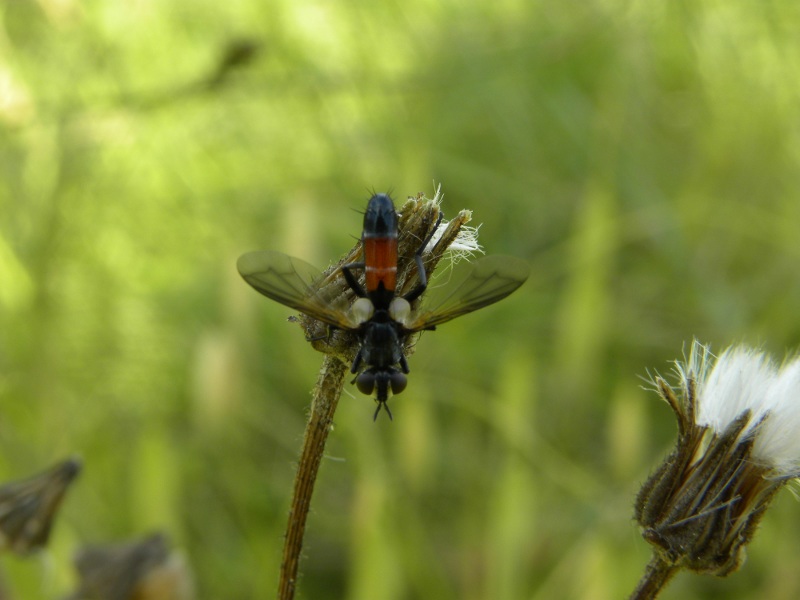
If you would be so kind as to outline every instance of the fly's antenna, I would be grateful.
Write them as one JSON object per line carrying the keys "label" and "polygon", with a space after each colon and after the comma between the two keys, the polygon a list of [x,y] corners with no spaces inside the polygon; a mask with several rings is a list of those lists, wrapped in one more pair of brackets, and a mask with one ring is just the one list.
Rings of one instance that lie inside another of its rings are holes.
{"label": "fly's antenna", "polygon": [[376,421],[378,415],[382,407],[386,411],[391,421],[393,421],[393,417],[391,412],[386,402],[377,401],[379,406],[377,406],[373,416],[373,421]]}

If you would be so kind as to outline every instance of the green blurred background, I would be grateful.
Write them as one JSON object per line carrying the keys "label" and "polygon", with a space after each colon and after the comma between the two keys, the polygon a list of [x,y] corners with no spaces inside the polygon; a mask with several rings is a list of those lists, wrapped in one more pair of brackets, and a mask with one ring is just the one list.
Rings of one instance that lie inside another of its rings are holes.
{"label": "green blurred background", "polygon": [[[351,4],[301,0],[161,1],[10,0],[0,5],[0,471],[4,481],[33,473],[74,452],[84,457],[86,469],[65,502],[47,554],[37,561],[4,558],[5,576],[23,599],[53,598],[72,587],[71,555],[78,546],[167,531],[193,564],[200,599],[248,599],[274,596],[290,493],[307,407],[322,358],[286,318],[292,312],[257,295],[237,276],[234,259],[245,251],[270,247],[323,266],[351,248],[370,189],[393,190],[396,200],[443,185],[445,214],[471,207],[486,251],[527,258],[532,279],[510,299],[424,335],[412,359],[408,390],[391,403],[395,419],[372,422],[373,404],[349,385],[341,401],[310,515],[299,597],[317,599],[617,599],[631,592],[650,554],[630,517],[637,488],[672,444],[676,426],[667,406],[641,387],[648,368],[666,373],[694,335],[717,351],[733,341],[760,344],[780,357],[800,346],[800,170],[800,4],[784,1],[439,3],[428,0]],[[744,569],[725,580],[680,574],[662,598],[796,599],[800,594],[800,504],[783,491],[757,534]]]}

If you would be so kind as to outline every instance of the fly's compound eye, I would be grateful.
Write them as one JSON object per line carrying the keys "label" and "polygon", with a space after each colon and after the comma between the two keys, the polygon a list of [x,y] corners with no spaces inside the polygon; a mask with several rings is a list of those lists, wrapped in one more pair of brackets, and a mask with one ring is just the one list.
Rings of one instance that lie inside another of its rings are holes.
{"label": "fly's compound eye", "polygon": [[392,319],[402,324],[406,324],[411,311],[410,303],[402,297],[396,297],[391,302],[389,306],[389,314]]}
{"label": "fly's compound eye", "polygon": [[369,298],[363,297],[357,299],[352,305],[350,309],[351,316],[356,323],[361,324],[370,320],[374,313],[374,306],[372,302]]}
{"label": "fly's compound eye", "polygon": [[375,386],[375,376],[373,373],[365,372],[356,377],[356,385],[360,392],[366,395],[370,395],[373,393]]}
{"label": "fly's compound eye", "polygon": [[400,393],[406,388],[407,384],[407,377],[403,373],[399,372],[393,372],[390,377],[390,383],[391,389],[393,394],[396,395]]}

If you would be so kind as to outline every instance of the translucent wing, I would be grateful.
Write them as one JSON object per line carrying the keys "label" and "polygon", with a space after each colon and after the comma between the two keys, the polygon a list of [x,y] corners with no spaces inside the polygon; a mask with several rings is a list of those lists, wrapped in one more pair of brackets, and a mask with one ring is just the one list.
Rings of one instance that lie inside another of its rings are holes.
{"label": "translucent wing", "polygon": [[529,276],[530,268],[526,262],[514,257],[494,255],[483,258],[475,262],[455,281],[450,281],[440,290],[432,290],[430,296],[421,309],[411,317],[405,328],[410,331],[428,329],[496,302],[508,296],[524,283]]}
{"label": "translucent wing", "polygon": [[322,272],[301,260],[275,251],[257,251],[242,255],[237,262],[237,269],[244,280],[260,293],[277,302],[295,309],[327,324],[346,329],[354,329],[358,326],[339,305],[334,298],[325,297],[319,286],[323,278]]}

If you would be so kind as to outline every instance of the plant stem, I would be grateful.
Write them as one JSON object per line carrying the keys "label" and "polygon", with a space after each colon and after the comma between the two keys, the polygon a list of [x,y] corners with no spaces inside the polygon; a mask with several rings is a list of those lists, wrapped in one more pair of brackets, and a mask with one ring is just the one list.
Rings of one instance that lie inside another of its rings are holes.
{"label": "plant stem", "polygon": [[667,563],[655,552],[646,568],[645,572],[634,591],[628,600],[651,600],[656,598],[661,591],[671,579],[678,571],[679,567]]}
{"label": "plant stem", "polygon": [[278,593],[278,600],[292,600],[295,593],[300,556],[308,512],[320,463],[324,453],[325,444],[333,422],[333,418],[343,387],[347,366],[341,359],[331,355],[326,355],[314,390],[311,411],[305,432],[302,452],[297,469],[291,506],[286,530]]}

